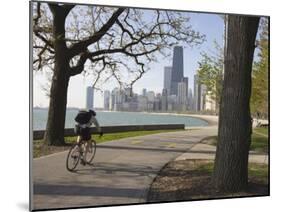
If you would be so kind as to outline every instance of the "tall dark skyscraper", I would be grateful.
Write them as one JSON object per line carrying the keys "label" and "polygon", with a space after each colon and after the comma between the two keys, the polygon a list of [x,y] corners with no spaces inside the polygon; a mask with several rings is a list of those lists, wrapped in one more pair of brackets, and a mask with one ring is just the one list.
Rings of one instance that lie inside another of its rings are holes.
{"label": "tall dark skyscraper", "polygon": [[171,79],[171,87],[170,94],[174,94],[177,95],[178,93],[178,83],[182,81],[183,75],[183,48],[180,46],[176,46],[174,47],[173,56],[172,72]]}

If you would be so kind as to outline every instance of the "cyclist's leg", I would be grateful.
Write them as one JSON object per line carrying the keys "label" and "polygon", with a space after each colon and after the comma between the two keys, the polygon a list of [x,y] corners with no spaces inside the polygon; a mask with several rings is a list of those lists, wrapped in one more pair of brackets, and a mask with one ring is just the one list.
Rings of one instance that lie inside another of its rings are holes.
{"label": "cyclist's leg", "polygon": [[86,155],[89,150],[89,149],[91,145],[91,139],[90,128],[84,128],[82,132],[81,140],[80,141],[82,153],[81,157],[83,162],[84,163],[85,163],[87,159],[86,160]]}
{"label": "cyclist's leg", "polygon": [[84,153],[83,157],[84,161],[86,161],[86,157],[89,151],[90,153],[91,149],[91,139],[84,141]]}
{"label": "cyclist's leg", "polygon": [[76,141],[78,145],[80,143],[82,139],[80,135],[77,136],[77,141]]}
{"label": "cyclist's leg", "polygon": [[79,135],[78,134],[77,139],[76,143],[77,143],[79,147],[80,156],[81,162],[80,160],[81,164],[85,165],[85,159],[84,154],[85,156],[85,151],[84,146],[86,145],[83,145],[85,141],[83,140],[83,136]]}

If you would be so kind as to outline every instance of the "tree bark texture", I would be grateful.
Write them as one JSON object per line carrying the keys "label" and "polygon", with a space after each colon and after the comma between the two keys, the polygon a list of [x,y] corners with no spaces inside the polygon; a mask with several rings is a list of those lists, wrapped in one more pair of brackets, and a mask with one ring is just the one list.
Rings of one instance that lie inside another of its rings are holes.
{"label": "tree bark texture", "polygon": [[[54,70],[50,94],[50,99],[47,123],[44,139],[45,144],[59,146],[65,144],[64,139],[65,115],[66,115],[67,97],[68,85],[70,77],[79,74],[83,71],[85,63],[89,56],[87,48],[90,44],[97,42],[115,22],[124,10],[124,8],[120,8],[114,12],[112,16],[99,31],[88,39],[80,41],[79,43],[74,44],[71,48],[66,46],[65,31],[65,23],[67,15],[75,5],[61,5],[49,3],[48,4],[53,16],[53,43],[55,55]],[[79,55],[80,57],[75,67],[70,67],[69,62],[75,55]]]}
{"label": "tree bark texture", "polygon": [[53,35],[54,39],[55,59],[54,69],[51,88],[50,93],[50,98],[48,116],[46,129],[44,137],[45,144],[59,146],[65,144],[64,139],[65,116],[66,112],[67,96],[68,85],[70,77],[68,73],[69,71],[69,61],[65,39],[65,20],[67,15],[66,11],[59,7],[53,6],[55,7],[49,6],[53,14]]}
{"label": "tree bark texture", "polygon": [[255,47],[255,42],[259,21],[259,17],[249,17],[245,16],[229,15],[228,24],[227,52],[226,52],[224,77],[222,95],[219,114],[219,121],[218,140],[213,177],[213,183],[219,191],[227,191],[234,192],[242,190],[247,187],[248,179],[248,157],[251,140],[252,127],[250,109],[251,85],[251,77],[253,58]]}

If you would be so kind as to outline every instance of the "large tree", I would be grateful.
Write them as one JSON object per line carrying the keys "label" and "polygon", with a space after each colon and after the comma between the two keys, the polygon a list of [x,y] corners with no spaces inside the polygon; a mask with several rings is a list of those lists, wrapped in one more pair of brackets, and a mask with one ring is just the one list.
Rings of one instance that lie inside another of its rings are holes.
{"label": "large tree", "polygon": [[70,78],[74,76],[82,73],[86,74],[91,73],[95,76],[94,86],[109,79],[114,78],[120,85],[131,86],[148,70],[148,64],[158,58],[156,54],[161,54],[165,55],[166,50],[182,41],[185,44],[200,44],[205,37],[194,31],[189,23],[189,19],[185,13],[159,10],[147,10],[97,6],[79,6],[70,4],[52,3],[45,4],[35,2],[33,5],[34,16],[33,17],[33,26],[34,38],[33,42],[34,70],[45,70],[46,66],[52,70],[52,75],[51,86],[49,95],[50,99],[47,124],[44,139],[47,145],[64,145],[64,130],[67,99],[67,91]]}
{"label": "large tree", "polygon": [[225,66],[222,96],[219,114],[219,121],[218,140],[213,177],[214,184],[218,190],[235,192],[242,190],[247,187],[248,179],[248,158],[251,139],[252,127],[250,109],[251,85],[252,66],[255,47],[255,43],[259,22],[259,17],[254,17],[233,15],[229,15],[228,20],[228,28],[227,49],[225,61]]}

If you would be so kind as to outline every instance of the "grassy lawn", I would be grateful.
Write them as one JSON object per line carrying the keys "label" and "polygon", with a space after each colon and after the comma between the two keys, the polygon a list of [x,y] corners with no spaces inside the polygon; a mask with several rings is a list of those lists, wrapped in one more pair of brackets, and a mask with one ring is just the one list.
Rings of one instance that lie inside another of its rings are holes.
{"label": "grassy lawn", "polygon": [[[252,135],[252,140],[250,150],[251,150],[262,153],[267,153],[268,151],[268,128],[255,128]],[[218,137],[216,136],[211,136],[204,138],[202,141],[202,143],[206,143],[212,145],[217,145],[217,141]]]}
{"label": "grassy lawn", "polygon": [[268,127],[258,127],[260,128],[256,128],[255,127],[254,132],[257,132],[266,135],[264,136],[268,136]]}
{"label": "grassy lawn", "polygon": [[[33,146],[33,154],[34,158],[40,157],[46,155],[62,151],[68,150],[72,143],[76,141],[77,137],[78,136],[73,136],[69,137],[65,137],[66,145],[57,147],[58,146],[47,146],[43,144],[43,140],[35,140]],[[108,133],[104,134],[101,138],[99,135],[92,135],[92,139],[96,140],[97,143],[101,143],[114,140],[131,137],[141,136],[154,134],[167,132],[180,131],[178,130],[155,130],[151,131],[134,131],[128,132],[112,133]]]}
{"label": "grassy lawn", "polygon": [[252,141],[250,149],[255,151],[260,152],[267,153],[268,151],[268,137],[263,136],[259,134],[253,133],[252,137]]}
{"label": "grassy lawn", "polygon": [[[155,130],[151,131],[134,131],[128,132],[112,133],[108,133],[104,134],[101,138],[99,135],[92,135],[92,139],[94,139],[97,143],[101,143],[114,140],[131,137],[141,136],[154,134],[167,132],[180,131],[178,130]],[[66,137],[65,139],[67,143],[72,143],[77,140],[76,139],[77,137],[76,136],[72,137]]]}
{"label": "grassy lawn", "polygon": [[[268,165],[265,164],[249,163],[248,174],[249,174],[249,178],[254,178],[259,180],[259,181],[263,183],[267,183],[268,181]],[[214,163],[212,162],[204,164],[198,166],[198,171],[202,171],[207,172],[211,174],[213,171]]]}

